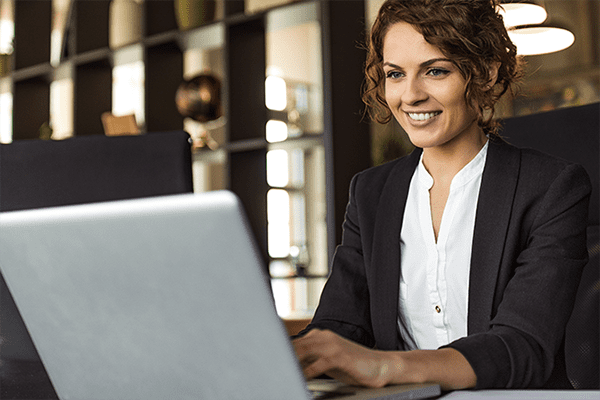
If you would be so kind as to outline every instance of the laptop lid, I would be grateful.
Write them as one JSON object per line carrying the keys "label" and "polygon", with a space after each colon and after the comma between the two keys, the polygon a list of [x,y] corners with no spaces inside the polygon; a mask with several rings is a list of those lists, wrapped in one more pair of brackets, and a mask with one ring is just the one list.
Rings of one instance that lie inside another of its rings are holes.
{"label": "laptop lid", "polygon": [[238,200],[231,192],[221,191],[199,195],[189,194],[13,212],[0,214],[0,268],[59,397],[63,399],[146,399],[184,398],[221,399],[306,399],[306,388],[281,322],[275,311],[268,281]]}

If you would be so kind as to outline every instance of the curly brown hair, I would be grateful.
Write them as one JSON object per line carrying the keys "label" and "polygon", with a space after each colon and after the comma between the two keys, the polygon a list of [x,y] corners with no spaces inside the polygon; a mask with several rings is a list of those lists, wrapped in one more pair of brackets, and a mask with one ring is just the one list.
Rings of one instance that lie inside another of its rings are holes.
{"label": "curly brown hair", "polygon": [[[362,97],[367,107],[366,112],[374,120],[384,124],[391,120],[392,114],[385,99],[385,75],[383,71],[383,46],[385,36],[392,25],[399,22],[407,22],[423,35],[426,41],[440,49],[443,54],[454,62],[467,82],[465,94],[466,102],[478,112],[478,123],[486,134],[497,134],[497,123],[493,118],[495,103],[509,90],[514,93],[514,86],[522,76],[522,59],[516,55],[516,47],[509,38],[501,16],[496,12],[499,0],[386,0],[381,7],[372,28],[369,40]],[[491,76],[491,68],[496,63],[500,64],[496,83],[490,90],[487,86]]]}

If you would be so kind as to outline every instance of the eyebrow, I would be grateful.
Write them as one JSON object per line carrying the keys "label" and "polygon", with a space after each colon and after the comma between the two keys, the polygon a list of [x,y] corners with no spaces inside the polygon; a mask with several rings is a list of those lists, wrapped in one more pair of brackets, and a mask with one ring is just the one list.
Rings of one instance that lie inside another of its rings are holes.
{"label": "eyebrow", "polygon": [[[448,62],[452,63],[452,60],[451,60],[447,58],[435,58],[422,62],[419,66],[421,67],[419,68],[424,68],[433,64],[437,62]],[[401,67],[397,65],[390,62],[385,62],[384,61],[383,66],[389,66],[396,69],[402,69]]]}

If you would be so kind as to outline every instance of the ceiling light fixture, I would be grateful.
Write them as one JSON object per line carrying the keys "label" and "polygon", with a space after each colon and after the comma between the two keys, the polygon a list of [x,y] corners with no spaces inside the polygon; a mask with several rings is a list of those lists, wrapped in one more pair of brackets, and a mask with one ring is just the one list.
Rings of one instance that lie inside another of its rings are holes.
{"label": "ceiling light fixture", "polygon": [[511,41],[516,45],[518,54],[525,56],[544,54],[560,51],[569,47],[575,42],[575,37],[573,33],[568,30],[547,24],[543,24],[546,20],[548,16],[546,10],[541,6],[528,2],[510,2],[512,3],[500,4],[498,11],[503,17]]}
{"label": "ceiling light fixture", "polygon": [[546,54],[561,51],[571,46],[575,42],[575,37],[573,33],[566,29],[554,27],[540,26],[526,26],[515,29],[508,30],[509,37],[517,47],[517,53],[524,56]]}
{"label": "ceiling light fixture", "polygon": [[523,25],[534,25],[543,23],[547,17],[547,12],[543,7],[529,3],[509,3],[507,4],[501,4],[498,11],[503,17],[504,23],[507,29]]}

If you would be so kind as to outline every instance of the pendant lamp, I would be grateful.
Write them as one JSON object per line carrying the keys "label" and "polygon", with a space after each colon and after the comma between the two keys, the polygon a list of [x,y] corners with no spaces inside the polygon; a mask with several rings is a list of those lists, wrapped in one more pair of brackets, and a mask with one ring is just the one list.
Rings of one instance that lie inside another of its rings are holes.
{"label": "pendant lamp", "polygon": [[544,7],[531,2],[512,2],[499,5],[499,13],[503,16],[504,22],[511,40],[516,45],[518,54],[525,56],[544,54],[560,51],[566,49],[574,43],[575,39],[574,34],[567,29],[551,25],[546,22],[548,15]]}

